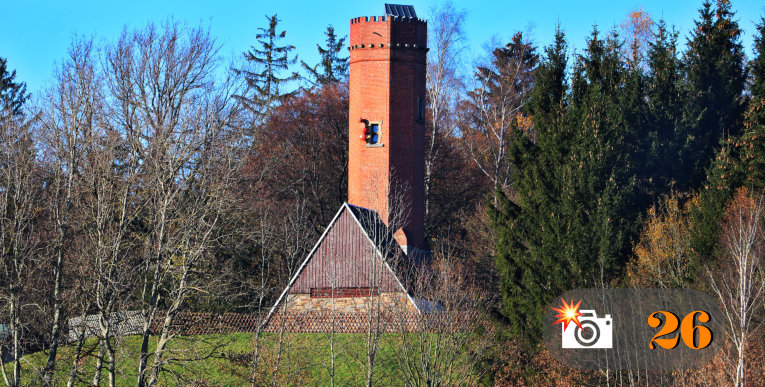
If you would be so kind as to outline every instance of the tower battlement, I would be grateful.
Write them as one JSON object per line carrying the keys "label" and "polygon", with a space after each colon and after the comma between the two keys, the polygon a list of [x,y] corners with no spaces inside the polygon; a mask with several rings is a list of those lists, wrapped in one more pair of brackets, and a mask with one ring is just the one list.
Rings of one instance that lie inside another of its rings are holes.
{"label": "tower battlement", "polygon": [[360,17],[351,19],[349,49],[353,50],[369,48],[409,49],[427,51],[427,22],[419,18],[396,16],[373,16],[371,17]]}
{"label": "tower battlement", "polygon": [[395,22],[402,22],[415,23],[413,22],[427,23],[427,20],[412,17],[394,16],[386,16],[366,16],[353,18],[350,20],[351,24],[371,22],[386,22],[390,21]]}

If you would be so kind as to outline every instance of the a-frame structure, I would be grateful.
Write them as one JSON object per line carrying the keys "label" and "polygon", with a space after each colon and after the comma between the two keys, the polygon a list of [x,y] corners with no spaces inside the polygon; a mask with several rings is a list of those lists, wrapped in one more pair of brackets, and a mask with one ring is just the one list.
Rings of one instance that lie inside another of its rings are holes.
{"label": "a-frame structure", "polygon": [[291,279],[269,313],[269,317],[283,306],[294,312],[328,311],[351,312],[365,312],[371,297],[389,307],[403,308],[415,312],[419,308],[407,286],[413,275],[408,259],[386,226],[375,211],[344,203]]}

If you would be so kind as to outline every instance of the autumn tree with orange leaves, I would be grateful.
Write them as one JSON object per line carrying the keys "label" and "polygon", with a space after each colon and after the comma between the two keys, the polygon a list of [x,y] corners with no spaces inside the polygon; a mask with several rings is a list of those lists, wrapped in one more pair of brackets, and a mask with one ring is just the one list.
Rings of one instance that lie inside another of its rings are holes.
{"label": "autumn tree with orange leaves", "polygon": [[650,15],[643,6],[630,11],[627,16],[626,20],[619,25],[621,29],[625,40],[623,47],[624,55],[629,61],[641,62],[648,48],[649,44],[653,39],[653,27],[654,23]]}

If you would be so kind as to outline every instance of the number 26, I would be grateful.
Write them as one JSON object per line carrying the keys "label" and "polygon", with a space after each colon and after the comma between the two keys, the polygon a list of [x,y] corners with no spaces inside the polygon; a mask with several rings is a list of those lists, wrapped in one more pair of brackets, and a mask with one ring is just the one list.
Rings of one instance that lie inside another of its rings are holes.
{"label": "number 26", "polygon": [[[700,325],[694,325],[695,316],[698,315],[698,322],[709,322],[710,317],[708,313],[703,311],[694,311],[686,315],[680,324],[680,333],[670,338],[659,338],[674,333],[678,327],[678,318],[673,313],[666,311],[658,311],[653,313],[649,316],[647,321],[649,326],[655,328],[661,326],[661,320],[655,316],[661,313],[665,318],[665,322],[661,330],[649,341],[649,349],[655,349],[654,343],[663,348],[668,349],[674,349],[678,344],[679,336],[681,336],[686,346],[692,349],[702,349],[707,347],[712,341],[712,332],[707,327]],[[694,336],[698,333],[698,344],[695,343]]]}

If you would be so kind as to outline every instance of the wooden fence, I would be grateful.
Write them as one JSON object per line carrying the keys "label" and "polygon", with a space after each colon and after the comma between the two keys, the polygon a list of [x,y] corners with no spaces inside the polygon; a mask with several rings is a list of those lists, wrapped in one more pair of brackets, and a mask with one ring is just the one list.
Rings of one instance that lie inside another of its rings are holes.
{"label": "wooden fence", "polygon": [[[444,312],[418,313],[414,312],[400,313],[383,313],[371,315],[364,312],[340,312],[313,311],[309,312],[286,312],[276,313],[266,322],[267,314],[256,313],[248,314],[227,313],[221,314],[199,313],[182,313],[177,315],[170,329],[171,333],[179,335],[224,334],[239,332],[256,332],[263,323],[262,332],[294,332],[315,333],[326,332],[347,333],[360,333],[372,330],[382,332],[455,331],[469,331],[486,323],[479,314],[472,312]],[[152,332],[158,333],[161,328],[162,318],[157,318],[152,325]]]}

